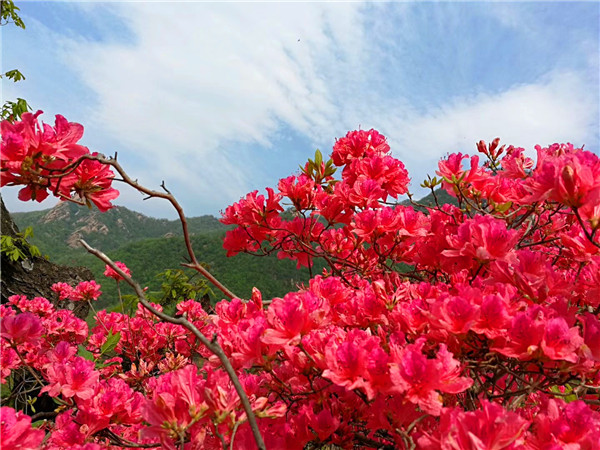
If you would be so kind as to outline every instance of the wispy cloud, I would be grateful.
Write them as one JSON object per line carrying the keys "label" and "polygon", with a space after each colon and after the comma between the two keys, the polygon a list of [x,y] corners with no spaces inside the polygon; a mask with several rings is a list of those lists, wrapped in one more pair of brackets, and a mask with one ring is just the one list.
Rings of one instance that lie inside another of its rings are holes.
{"label": "wispy cloud", "polygon": [[325,70],[335,60],[338,71],[353,71],[356,78],[362,77],[359,60],[363,43],[358,14],[362,6],[358,4],[313,4],[185,4],[185,14],[175,13],[171,4],[141,4],[129,3],[120,11],[135,34],[135,41],[126,45],[89,42],[72,42],[66,57],[85,82],[97,95],[96,120],[123,144],[139,150],[138,157],[167,179],[187,180],[200,195],[218,192],[224,197],[219,202],[235,200],[252,186],[248,179],[249,167],[237,160],[235,147],[241,143],[255,143],[266,149],[272,144],[271,138],[282,123],[310,135],[323,136],[339,118],[339,108],[330,83],[340,77]]}
{"label": "wispy cloud", "polygon": [[441,156],[452,152],[475,153],[475,143],[482,139],[489,141],[499,136],[503,143],[521,146],[531,151],[536,144],[544,145],[559,142],[571,142],[576,145],[585,145],[593,150],[598,151],[598,108],[597,97],[588,95],[592,87],[575,72],[554,72],[535,83],[515,86],[495,95],[484,94],[458,99],[451,103],[431,110],[425,114],[386,123],[395,153],[411,167],[415,181],[420,182],[428,172],[433,175],[435,161]]}

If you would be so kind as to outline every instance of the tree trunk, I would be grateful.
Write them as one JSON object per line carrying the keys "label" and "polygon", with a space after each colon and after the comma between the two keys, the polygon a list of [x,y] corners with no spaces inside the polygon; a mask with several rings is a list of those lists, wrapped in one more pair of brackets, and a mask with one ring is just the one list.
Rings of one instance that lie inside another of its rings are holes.
{"label": "tree trunk", "polygon": [[[85,319],[89,311],[88,302],[72,302],[68,300],[59,301],[57,294],[50,289],[53,284],[59,282],[64,282],[73,286],[83,281],[93,280],[93,273],[85,267],[72,267],[55,264],[42,257],[31,257],[21,260],[13,261],[3,252],[1,258],[1,275],[0,279],[1,289],[1,304],[6,303],[11,295],[24,295],[31,299],[35,297],[43,297],[49,300],[59,309],[68,309],[73,311],[77,317]],[[1,234],[13,237],[18,237],[19,230],[6,208],[0,195],[1,209]],[[20,243],[16,242],[16,246],[28,253]]]}

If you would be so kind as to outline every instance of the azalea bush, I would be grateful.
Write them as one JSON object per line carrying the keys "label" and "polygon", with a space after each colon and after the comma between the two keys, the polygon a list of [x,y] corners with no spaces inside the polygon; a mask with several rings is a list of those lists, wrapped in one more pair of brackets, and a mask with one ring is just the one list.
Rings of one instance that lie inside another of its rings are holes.
{"label": "azalea bush", "polygon": [[234,449],[374,448],[383,449],[600,449],[600,157],[568,143],[536,148],[537,161],[530,159],[522,148],[479,142],[476,155],[452,154],[438,162],[437,176],[423,182],[435,197],[440,187],[456,199],[456,204],[402,205],[396,199],[409,192],[409,175],[402,162],[392,156],[385,137],[374,130],[356,130],[337,140],[327,162],[319,151],[298,174],[283,179],[263,195],[255,191],[226,209],[221,222],[234,226],[225,236],[224,247],[230,256],[242,252],[260,255],[273,253],[311,268],[316,260],[327,268],[282,298],[264,299],[256,288],[249,299],[239,299],[201,266],[193,252],[182,208],[163,184],[163,191],[149,190],[130,178],[115,159],[92,153],[77,143],[84,129],[57,115],[55,127],[38,123],[38,114],[25,113],[20,121],[2,123],[2,185],[22,185],[19,198],[39,201],[50,194],[107,210],[118,193],[112,186],[115,176],[149,196],[171,201],[181,220],[191,267],[205,275],[226,298],[209,311],[195,301],[181,298],[172,317],[147,300],[124,263],[111,261],[98,249],[83,245],[107,264],[106,277],[133,285],[139,300],[134,314],[98,311],[91,327],[67,310],[57,310],[51,300],[94,301],[100,293],[99,283],[55,284],[56,299],[13,297],[1,307],[2,444],[8,448],[103,448]]}

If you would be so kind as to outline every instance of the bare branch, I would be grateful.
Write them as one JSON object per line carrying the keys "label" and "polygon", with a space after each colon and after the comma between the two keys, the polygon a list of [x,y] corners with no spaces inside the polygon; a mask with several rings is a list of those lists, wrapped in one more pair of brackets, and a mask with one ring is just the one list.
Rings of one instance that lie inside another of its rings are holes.
{"label": "bare branch", "polygon": [[115,158],[109,158],[99,155],[86,154],[82,156],[62,169],[66,171],[73,170],[85,160],[94,160],[110,166],[114,168],[122,178],[122,181],[147,196],[145,199],[152,198],[161,198],[170,202],[177,212],[182,228],[185,245],[190,258],[190,264],[186,266],[199,272],[205,277],[228,298],[231,299],[237,296],[206,270],[202,267],[197,259],[192,246],[187,220],[182,207],[172,194],[166,188],[163,181],[161,187],[167,192],[162,192],[150,189],[143,186],[129,176]]}

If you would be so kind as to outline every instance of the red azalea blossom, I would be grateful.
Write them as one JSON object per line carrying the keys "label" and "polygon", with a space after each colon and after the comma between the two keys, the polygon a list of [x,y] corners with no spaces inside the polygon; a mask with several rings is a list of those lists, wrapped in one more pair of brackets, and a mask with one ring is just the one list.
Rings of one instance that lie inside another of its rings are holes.
{"label": "red azalea blossom", "polygon": [[23,313],[4,317],[0,320],[1,336],[14,344],[33,343],[40,339],[40,338],[43,333],[42,321],[34,314],[27,312]]}
{"label": "red azalea blossom", "polygon": [[41,392],[48,392],[51,397],[55,397],[61,395],[65,398],[75,397],[85,400],[91,398],[94,394],[96,385],[100,374],[94,370],[94,363],[86,360],[80,357],[75,357],[74,359],[63,363],[52,364],[47,369],[47,377],[50,384],[43,388]]}
{"label": "red azalea blossom", "polygon": [[[117,273],[114,269],[108,265],[105,266],[104,276],[111,278],[112,278],[117,281],[123,280],[123,277]],[[131,272],[129,268],[123,263],[119,261],[115,261],[114,264],[126,274],[126,275],[131,276]]]}
{"label": "red azalea blossom", "polygon": [[8,450],[16,449],[29,450],[38,449],[44,438],[45,434],[43,430],[35,429],[31,427],[31,418],[21,412],[9,407],[2,407],[0,410],[0,435],[2,439],[2,448]]}
{"label": "red azalea blossom", "polygon": [[71,299],[75,301],[86,301],[97,300],[102,293],[100,290],[101,286],[94,281],[85,281],[78,284],[74,289],[72,294]]}

